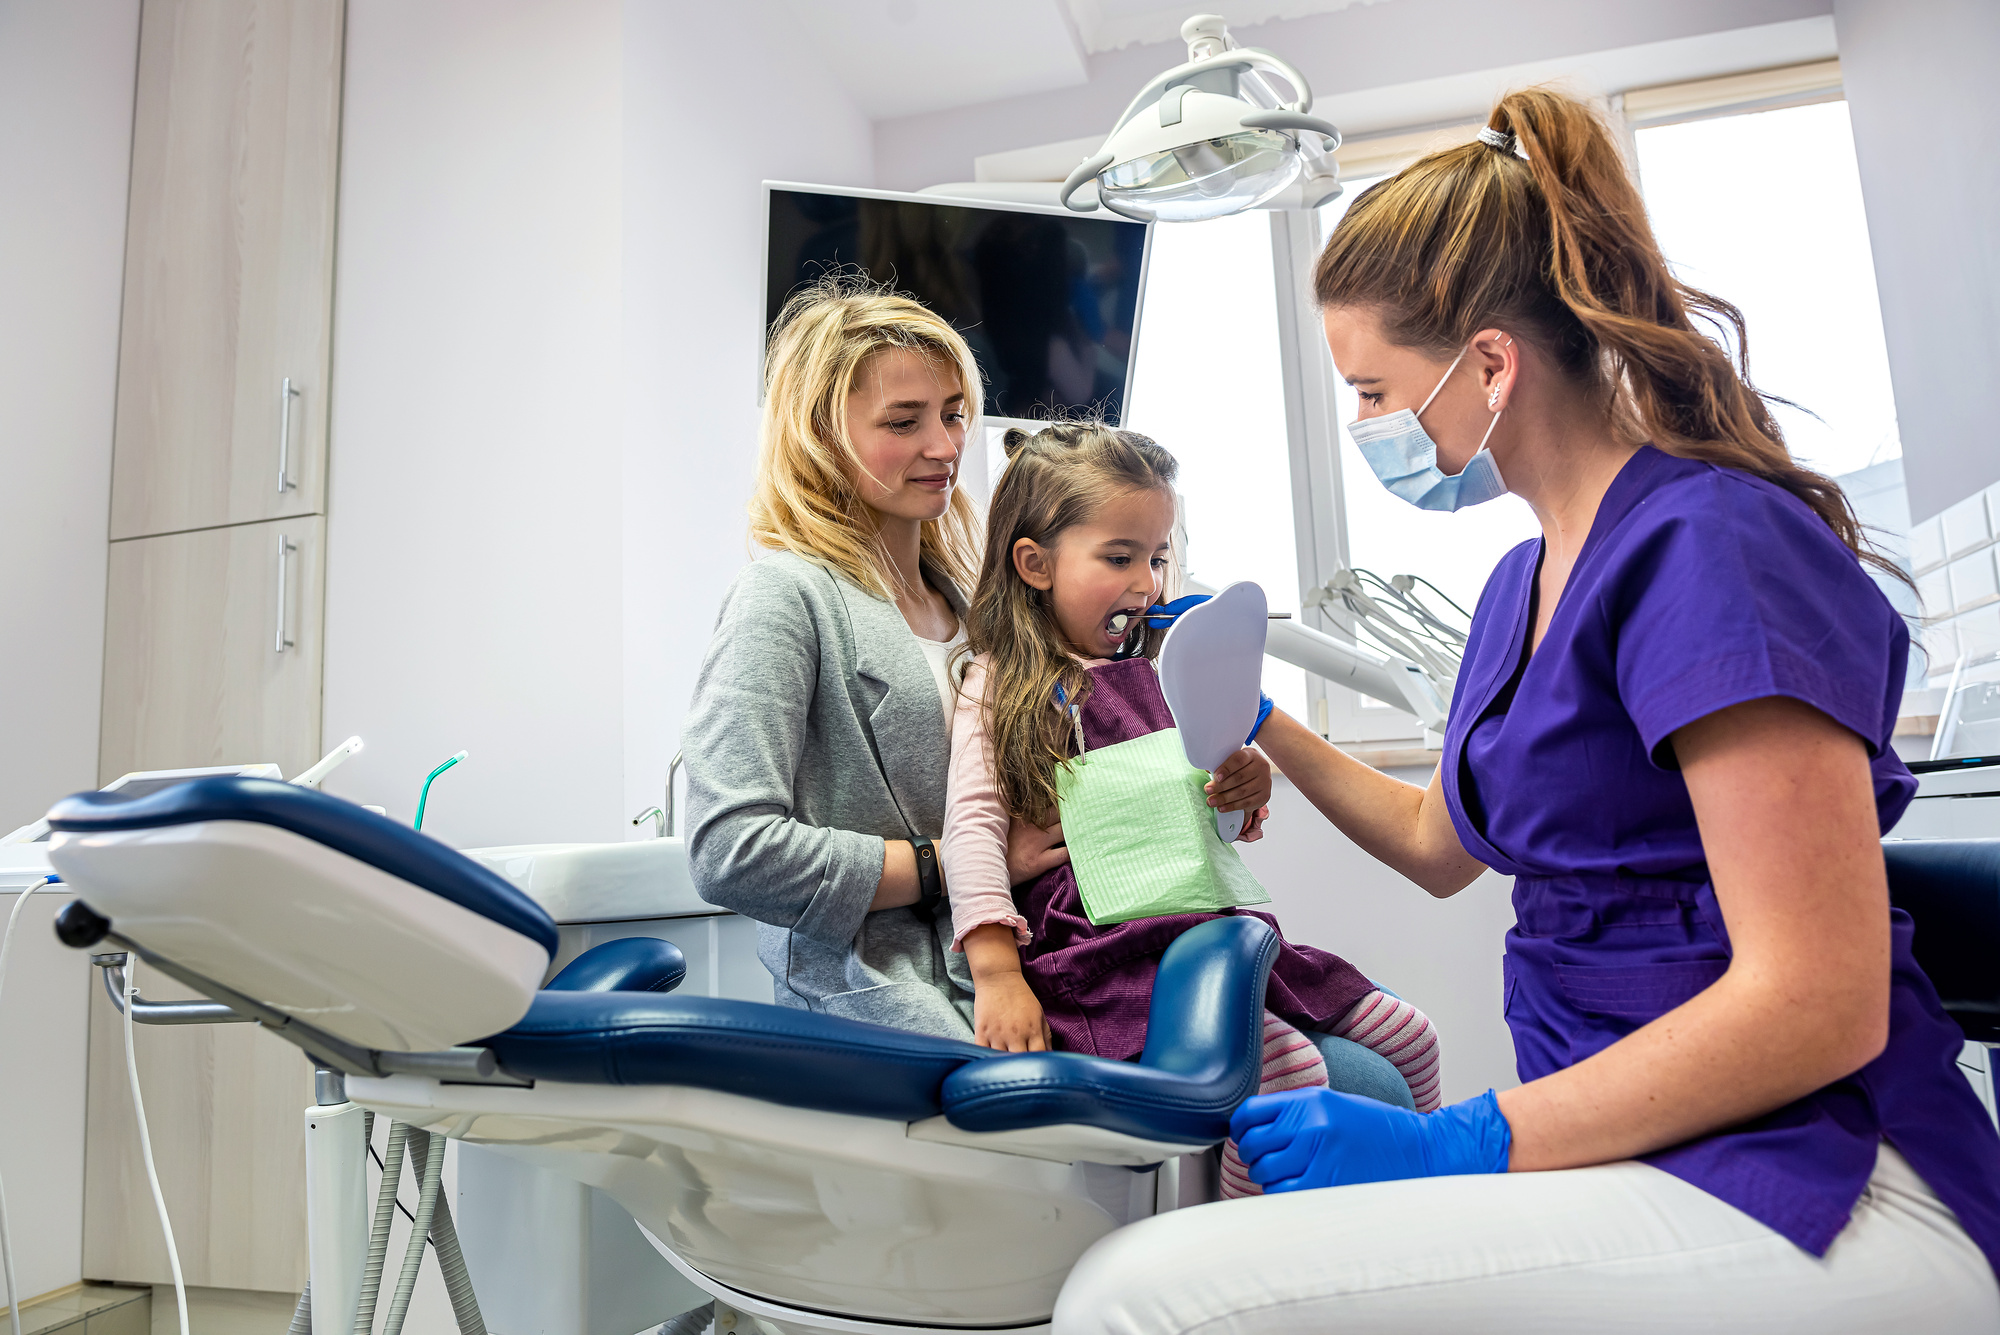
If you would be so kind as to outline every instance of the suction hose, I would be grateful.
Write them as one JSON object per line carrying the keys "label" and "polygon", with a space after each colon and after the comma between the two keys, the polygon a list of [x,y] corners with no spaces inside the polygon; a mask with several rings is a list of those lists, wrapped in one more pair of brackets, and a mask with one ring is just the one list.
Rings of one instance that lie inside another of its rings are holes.
{"label": "suction hose", "polygon": [[440,1194],[443,1153],[429,1154],[431,1135],[423,1130],[398,1124],[395,1129],[405,1131],[407,1141],[412,1150],[411,1157],[421,1185],[418,1209],[414,1217],[398,1281],[384,1325],[383,1335],[400,1335],[419,1273],[424,1250]]}
{"label": "suction hose", "polygon": [[[429,1235],[452,1306],[459,1335],[488,1335],[465,1265],[448,1202],[441,1193],[435,1193],[435,1211],[430,1221]],[[421,1181],[430,1181],[429,1151],[435,1150],[438,1164],[442,1164],[444,1148],[442,1137],[413,1132],[409,1142],[409,1153],[415,1170]]]}
{"label": "suction hose", "polygon": [[[357,1308],[353,1335],[372,1335],[376,1307],[397,1191],[401,1176],[408,1128],[405,1124],[392,1122],[364,1269],[360,1299]],[[372,1129],[372,1113],[365,1116],[365,1134]]]}

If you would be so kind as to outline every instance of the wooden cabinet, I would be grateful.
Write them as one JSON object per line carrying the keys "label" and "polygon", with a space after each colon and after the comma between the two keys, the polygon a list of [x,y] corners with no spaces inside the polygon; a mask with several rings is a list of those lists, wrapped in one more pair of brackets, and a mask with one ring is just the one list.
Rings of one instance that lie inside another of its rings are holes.
{"label": "wooden cabinet", "polygon": [[114,540],[324,511],[328,371],[343,18],[343,0],[146,0],[142,12],[114,455],[110,530]]}
{"label": "wooden cabinet", "polygon": [[[99,771],[104,782],[133,770],[273,762],[295,775],[319,757],[332,274],[345,0],[143,0],[114,445]],[[312,1101],[310,1064],[296,1048],[251,1025],[139,1028],[134,1036],[155,1154],[189,1285],[296,1291],[306,1278],[302,1110]],[[170,1277],[137,1146],[117,1013],[100,997],[91,1009],[84,1230],[84,1272],[94,1279],[162,1283]],[[145,974],[143,991],[163,1000],[188,994],[160,974]]]}
{"label": "wooden cabinet", "polygon": [[[307,1279],[304,1112],[313,1101],[311,1064],[297,1048],[254,1025],[134,1026],[134,1046],[158,1173],[188,1285],[297,1292]],[[87,1277],[137,1283],[170,1284],[170,1270],[141,1155],[126,1074],[122,1020],[93,978],[90,1020],[83,1272]],[[141,965],[139,989],[150,1000],[183,999],[194,993]]]}
{"label": "wooden cabinet", "polygon": [[99,781],[135,770],[274,761],[289,775],[307,768],[319,755],[325,519],[310,517],[134,539],[110,544]]}

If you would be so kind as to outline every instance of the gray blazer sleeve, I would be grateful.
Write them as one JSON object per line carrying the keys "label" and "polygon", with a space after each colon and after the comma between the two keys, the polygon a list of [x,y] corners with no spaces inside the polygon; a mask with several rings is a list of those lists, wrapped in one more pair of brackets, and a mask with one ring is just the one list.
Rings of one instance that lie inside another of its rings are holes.
{"label": "gray blazer sleeve", "polygon": [[702,899],[752,919],[782,927],[835,948],[854,941],[879,886],[886,852],[881,836],[815,826],[796,818],[795,783],[821,664],[820,627],[795,575],[772,562],[755,562],[742,571],[727,596],[702,667],[682,742],[688,776],[688,839],[692,879]]}

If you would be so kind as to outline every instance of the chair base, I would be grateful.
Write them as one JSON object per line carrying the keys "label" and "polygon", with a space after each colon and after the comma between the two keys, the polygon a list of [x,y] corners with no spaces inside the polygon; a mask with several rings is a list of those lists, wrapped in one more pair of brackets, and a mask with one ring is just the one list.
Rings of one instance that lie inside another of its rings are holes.
{"label": "chair base", "polygon": [[781,1331],[1033,1330],[1045,1327],[1062,1283],[1080,1254],[1109,1231],[1157,1212],[1163,1176],[1149,1165],[1206,1146],[1157,1144],[1081,1126],[1067,1149],[1059,1128],[1040,1128],[1014,1146],[1018,1133],[955,1133],[947,1144],[933,1126],[797,1109],[716,1091],[677,1086],[603,1086],[538,1082],[534,1088],[453,1084],[399,1075],[348,1080],[348,1096],[364,1107],[600,1189],[617,1201],[694,1284]]}

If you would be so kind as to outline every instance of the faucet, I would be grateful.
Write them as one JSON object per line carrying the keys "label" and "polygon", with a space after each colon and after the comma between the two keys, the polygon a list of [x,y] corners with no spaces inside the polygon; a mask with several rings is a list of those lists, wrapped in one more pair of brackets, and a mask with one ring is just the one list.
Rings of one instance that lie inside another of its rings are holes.
{"label": "faucet", "polygon": [[667,773],[663,804],[649,807],[633,818],[631,822],[635,827],[645,820],[652,819],[655,823],[655,838],[670,837],[676,833],[674,787],[675,774],[682,768],[684,761],[683,753],[678,749],[671,759]]}

